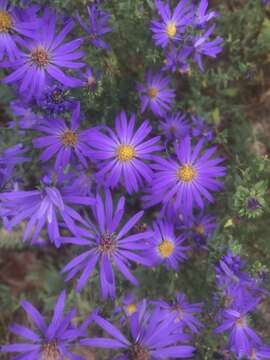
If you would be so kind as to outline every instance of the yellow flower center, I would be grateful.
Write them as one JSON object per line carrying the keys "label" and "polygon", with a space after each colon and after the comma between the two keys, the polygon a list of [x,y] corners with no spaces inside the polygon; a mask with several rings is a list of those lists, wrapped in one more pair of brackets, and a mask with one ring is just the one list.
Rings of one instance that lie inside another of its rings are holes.
{"label": "yellow flower center", "polygon": [[155,87],[150,87],[148,90],[148,96],[153,99],[154,98],[156,97],[158,93],[158,89]]}
{"label": "yellow flower center", "polygon": [[5,11],[0,11],[0,33],[3,32],[7,32],[11,30],[12,26],[12,19],[10,15]]}
{"label": "yellow flower center", "polygon": [[75,146],[77,144],[78,138],[76,132],[75,132],[71,130],[67,130],[62,134],[61,138],[62,144],[65,146]]}
{"label": "yellow flower center", "polygon": [[190,165],[186,164],[182,166],[181,166],[177,172],[177,176],[180,181],[187,182],[187,183],[192,181],[197,175],[197,171]]}
{"label": "yellow flower center", "polygon": [[37,67],[42,68],[44,68],[48,66],[50,61],[49,55],[47,51],[42,47],[37,47],[32,51],[30,56],[31,58],[32,63],[34,63]]}
{"label": "yellow flower center", "polygon": [[124,162],[128,162],[132,160],[135,157],[136,153],[134,146],[128,145],[122,144],[124,145],[121,145],[117,148],[116,153],[119,161]]}
{"label": "yellow flower center", "polygon": [[169,22],[167,25],[166,30],[166,34],[167,32],[168,37],[172,38],[176,35],[177,29],[175,22]]}
{"label": "yellow flower center", "polygon": [[201,224],[200,224],[196,226],[195,227],[194,229],[196,233],[200,235],[204,235],[205,233],[205,229],[203,225]]}
{"label": "yellow flower center", "polygon": [[136,304],[129,304],[128,306],[127,304],[126,310],[129,315],[131,315],[137,311],[137,307]]}
{"label": "yellow flower center", "polygon": [[174,245],[170,240],[166,240],[166,239],[162,241],[158,248],[160,253],[161,257],[166,258],[170,257],[174,249]]}
{"label": "yellow flower center", "polygon": [[47,344],[42,345],[42,347],[41,360],[61,360],[62,358],[62,357],[59,350],[57,345],[56,342],[52,342]]}

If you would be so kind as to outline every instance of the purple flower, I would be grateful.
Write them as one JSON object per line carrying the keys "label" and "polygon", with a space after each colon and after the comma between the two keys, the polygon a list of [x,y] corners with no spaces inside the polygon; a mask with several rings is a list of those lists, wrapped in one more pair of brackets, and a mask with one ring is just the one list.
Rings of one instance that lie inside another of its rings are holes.
{"label": "purple flower", "polygon": [[155,5],[160,16],[162,20],[161,22],[156,20],[152,21],[151,26],[151,30],[153,33],[153,38],[157,46],[161,46],[163,48],[167,47],[172,41],[175,42],[181,40],[181,35],[185,30],[187,26],[191,24],[194,15],[193,11],[193,7],[190,5],[188,0],[181,0],[176,7],[172,13],[170,9],[169,2],[165,4],[160,0],[156,0]]}
{"label": "purple flower", "polygon": [[107,135],[98,131],[93,131],[90,135],[89,140],[93,149],[91,153],[92,158],[101,161],[100,166],[100,171],[96,174],[98,178],[104,179],[106,185],[113,188],[121,182],[129,194],[137,192],[144,182],[150,183],[152,179],[152,171],[148,162],[153,157],[152,153],[161,150],[161,146],[157,144],[160,138],[159,136],[144,141],[152,129],[148,121],[144,121],[138,129],[134,131],[135,122],[136,120],[135,115],[132,115],[129,122],[124,111],[115,119],[115,132],[108,128],[106,128]]}
{"label": "purple flower", "polygon": [[215,29],[215,25],[212,25],[203,35],[199,35],[194,37],[193,48],[194,52],[193,57],[195,61],[198,65],[201,71],[205,70],[203,64],[202,60],[202,56],[207,56],[212,58],[216,58],[217,55],[221,52],[223,48],[222,44],[223,42],[223,38],[219,37],[218,37],[211,41],[208,41],[210,37]]}
{"label": "purple flower", "polygon": [[169,358],[187,358],[191,357],[195,349],[191,346],[187,345],[178,345],[183,339],[183,335],[180,331],[176,334],[172,332],[175,328],[173,315],[164,318],[160,316],[160,310],[157,306],[154,310],[147,309],[145,304],[141,309],[129,317],[129,327],[124,329],[123,334],[113,325],[103,318],[97,315],[94,317],[94,321],[107,333],[112,337],[104,338],[82,339],[80,344],[93,347],[119,349],[122,354],[115,358],[120,360],[141,359],[151,359],[155,360]]}
{"label": "purple flower", "polygon": [[100,77],[100,74],[95,75],[92,68],[88,67],[90,68],[85,69],[87,70],[82,74],[83,81],[82,86],[88,87],[87,88],[91,91],[95,91],[97,87],[98,81]]}
{"label": "purple flower", "polygon": [[153,74],[151,71],[148,71],[145,78],[145,84],[138,84],[137,88],[140,94],[141,108],[141,114],[145,111],[148,106],[151,110],[156,116],[164,117],[170,109],[172,104],[175,97],[175,91],[169,87],[169,85],[171,78],[160,73]]}
{"label": "purple flower", "polygon": [[160,121],[160,127],[162,132],[166,137],[169,140],[179,140],[179,141],[184,137],[186,137],[189,133],[189,126],[186,120],[186,118],[185,114],[179,112],[174,114],[170,114],[165,117],[165,119]]}
{"label": "purple flower", "polygon": [[21,53],[17,46],[20,39],[19,37],[23,35],[28,37],[32,35],[31,31],[37,28],[39,23],[36,17],[36,13],[39,7],[35,6],[31,6],[26,10],[19,9],[9,4],[9,0],[0,0],[0,60],[2,60],[6,53],[10,61],[12,61],[20,57]]}
{"label": "purple flower", "polygon": [[10,331],[14,334],[27,340],[27,343],[17,343],[8,345],[4,345],[0,348],[0,352],[5,353],[20,353],[22,354],[11,359],[23,359],[27,360],[48,359],[59,360],[63,358],[74,360],[84,360],[81,357],[70,352],[71,348],[75,345],[79,338],[84,335],[84,329],[86,324],[83,323],[80,328],[77,328],[71,323],[76,314],[76,308],[71,309],[65,316],[64,312],[66,296],[66,292],[62,292],[55,303],[53,316],[50,323],[47,325],[44,318],[36,308],[32,304],[25,300],[21,301],[21,305],[35,327],[34,330],[15,323],[10,326]]}
{"label": "purple flower", "polygon": [[251,360],[261,360],[270,359],[270,348],[269,346],[261,345],[263,346],[258,346],[254,348],[252,348],[250,353],[249,358]]}
{"label": "purple flower", "polygon": [[177,270],[180,262],[182,262],[188,258],[186,253],[191,247],[181,245],[186,239],[183,235],[177,236],[175,235],[174,228],[173,224],[167,221],[158,221],[153,224],[153,234],[150,238],[150,250],[148,253],[147,257],[153,260],[153,263],[164,264],[169,268],[174,268],[172,269]]}
{"label": "purple flower", "polygon": [[66,112],[72,110],[75,106],[76,102],[71,98],[69,96],[69,89],[61,84],[52,84],[54,85],[47,86],[46,90],[38,100],[37,102],[38,106],[42,108],[48,115],[53,115]]}
{"label": "purple flower", "polygon": [[82,246],[86,246],[87,250],[75,258],[65,266],[62,272],[67,273],[66,280],[70,280],[81,271],[81,275],[77,283],[76,290],[79,291],[86,285],[87,281],[98,263],[99,265],[99,272],[101,293],[103,298],[114,297],[116,288],[114,271],[113,267],[116,267],[124,277],[134,285],[138,285],[137,279],[132,274],[129,269],[132,261],[133,262],[145,265],[150,265],[149,261],[144,257],[143,252],[150,247],[145,240],[152,234],[147,231],[128,236],[129,232],[140,219],[143,215],[143,211],[137,212],[119,231],[118,228],[124,213],[125,198],[121,197],[116,206],[115,211],[113,211],[113,202],[110,191],[108,189],[105,193],[105,201],[103,202],[99,193],[96,197],[96,204],[93,209],[93,213],[95,220],[94,224],[89,222],[88,226],[84,229],[77,228],[78,235],[74,237],[61,238],[62,242],[76,244]]}
{"label": "purple flower", "polygon": [[10,108],[13,116],[18,118],[18,121],[14,120],[16,121],[9,122],[9,127],[13,128],[17,126],[18,125],[20,129],[34,129],[41,122],[42,118],[40,115],[34,113],[29,104],[25,104],[20,100],[15,100],[17,101],[12,101],[10,104]]}
{"label": "purple flower", "polygon": [[89,18],[89,23],[87,24],[83,21],[81,17],[77,13],[77,17],[81,25],[85,32],[89,34],[90,43],[98,48],[109,50],[110,46],[102,39],[105,34],[112,31],[111,27],[109,27],[108,22],[112,16],[106,11],[102,10],[96,5],[92,5],[87,7]]}
{"label": "purple flower", "polygon": [[195,14],[195,17],[194,21],[195,25],[200,26],[198,27],[205,26],[207,22],[218,16],[217,12],[213,11],[207,13],[208,4],[208,0],[201,0]]}
{"label": "purple flower", "polygon": [[18,60],[11,63],[15,70],[3,80],[8,84],[16,82],[20,83],[19,91],[23,93],[27,92],[29,98],[34,96],[38,99],[45,90],[50,77],[68,87],[78,86],[80,81],[71,77],[63,72],[60,68],[77,69],[85,65],[83,63],[76,61],[84,55],[83,51],[78,50],[82,42],[82,39],[76,39],[66,43],[63,42],[68,33],[72,30],[74,23],[70,20],[58,34],[56,34],[56,24],[57,20],[56,15],[48,10],[45,14],[39,29],[39,31],[35,31],[34,38],[32,41],[20,40],[21,44],[27,49]]}
{"label": "purple flower", "polygon": [[152,165],[155,170],[152,186],[152,197],[162,197],[162,203],[165,204],[174,198],[176,209],[190,213],[194,206],[198,206],[200,208],[204,208],[204,199],[210,202],[215,201],[210,192],[215,192],[222,188],[222,182],[216,178],[225,176],[225,168],[219,164],[224,160],[220,157],[212,158],[216,148],[212,147],[208,149],[201,154],[204,143],[204,140],[200,140],[192,149],[190,137],[186,137],[181,143],[175,146],[177,160],[171,159],[156,158],[156,164]]}
{"label": "purple flower", "polygon": [[193,128],[192,130],[192,134],[194,137],[205,138],[205,140],[210,141],[212,141],[214,138],[214,132],[211,126],[206,123],[201,117],[197,116],[192,116],[192,124]]}
{"label": "purple flower", "polygon": [[79,195],[75,192],[73,194],[65,193],[65,187],[60,183],[56,186],[43,182],[41,188],[33,191],[17,191],[1,193],[0,195],[1,205],[6,212],[8,217],[7,227],[10,229],[24,221],[28,220],[24,230],[23,241],[27,240],[31,238],[33,243],[37,241],[42,230],[46,225],[50,241],[58,247],[61,245],[59,227],[60,227],[59,220],[60,218],[70,230],[74,232],[74,222],[78,221],[83,224],[87,224],[80,215],[71,205],[93,205],[94,201],[93,197],[87,197]]}
{"label": "purple flower", "polygon": [[13,175],[14,169],[16,166],[30,160],[30,158],[26,156],[25,157],[25,152],[29,150],[27,148],[23,148],[23,144],[18,144],[16,145],[8,148],[4,150],[0,156],[0,188],[1,188],[6,185],[7,182],[10,181]]}
{"label": "purple flower", "polygon": [[216,219],[212,216],[206,215],[202,212],[195,215],[193,214],[189,216],[182,216],[182,220],[178,226],[179,230],[185,233],[185,235],[190,237],[200,246],[205,244],[212,236],[217,226]]}
{"label": "purple flower", "polygon": [[248,313],[252,308],[252,307],[256,306],[256,302],[249,304],[249,306],[242,310],[228,309],[224,311],[224,322],[214,331],[217,333],[228,331],[230,331],[229,342],[230,349],[240,358],[243,357],[248,357],[254,345],[259,345],[262,343],[261,340],[252,328],[248,324]]}
{"label": "purple flower", "polygon": [[76,103],[78,104],[73,112],[70,125],[67,125],[65,120],[61,119],[50,119],[37,127],[38,130],[47,134],[47,135],[33,139],[33,143],[36,148],[45,148],[40,157],[41,161],[47,161],[56,155],[55,166],[56,171],[62,171],[70,162],[73,156],[76,156],[80,163],[87,168],[88,166],[86,157],[89,156],[90,149],[88,145],[89,141],[88,134],[88,130],[80,131],[79,127],[80,123],[80,103]]}
{"label": "purple flower", "polygon": [[182,47],[178,50],[177,48],[173,46],[170,50],[165,53],[165,64],[162,69],[166,71],[172,71],[174,74],[177,70],[178,71],[182,74],[188,73],[190,71],[190,67],[187,61],[189,56],[192,54],[192,48],[190,47]]}
{"label": "purple flower", "polygon": [[181,327],[186,327],[193,333],[198,333],[199,329],[203,327],[202,323],[195,317],[197,314],[202,312],[202,303],[189,304],[184,293],[179,292],[176,296],[176,300],[170,304],[162,300],[155,302],[163,311],[162,315],[164,318],[174,313],[175,321]]}

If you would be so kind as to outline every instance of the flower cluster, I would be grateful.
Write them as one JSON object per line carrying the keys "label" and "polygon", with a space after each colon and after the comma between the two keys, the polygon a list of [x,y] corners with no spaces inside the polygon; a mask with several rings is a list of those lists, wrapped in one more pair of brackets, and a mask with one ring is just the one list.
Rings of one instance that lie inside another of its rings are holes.
{"label": "flower cluster", "polygon": [[[76,281],[75,290],[81,292],[97,274],[99,281],[102,300],[117,298],[119,276],[134,286],[139,286],[136,273],[138,268],[149,273],[161,265],[172,275],[177,274],[195,246],[206,246],[217,226],[216,219],[207,212],[222,187],[226,172],[224,156],[218,154],[214,130],[201,117],[178,110],[175,79],[165,72],[187,68],[192,57],[203,70],[202,56],[215,57],[221,50],[223,41],[220,37],[211,40],[215,25],[207,25],[217,16],[217,12],[207,10],[208,0],[201,0],[197,7],[191,1],[183,0],[171,12],[169,4],[156,0],[155,5],[161,19],[152,22],[151,28],[156,45],[163,48],[167,59],[163,70],[146,70],[144,82],[133,85],[140,99],[140,109],[131,114],[125,109],[119,108],[113,125],[110,118],[98,123],[88,122],[89,110],[73,89],[79,87],[95,92],[101,70],[87,66],[87,53],[95,47],[98,56],[108,56],[110,48],[104,36],[113,31],[110,25],[111,15],[96,1],[87,7],[89,22],[79,12],[74,19],[60,15],[51,9],[32,5],[22,9],[10,6],[8,0],[0,0],[0,57],[6,76],[2,82],[14,88],[17,98],[9,103],[12,120],[8,124],[7,131],[18,131],[21,143],[4,150],[0,157],[0,215],[8,232],[20,225],[23,239],[34,246],[42,242],[46,252],[47,246],[64,247],[76,251],[76,255],[68,260],[61,272],[66,281]],[[121,350],[117,360],[149,360],[191,357],[196,349],[188,344],[203,327],[197,316],[202,310],[202,303],[189,304],[183,293],[178,293],[175,301],[169,303],[165,300],[135,301],[131,294],[123,299],[123,333],[95,312],[79,328],[70,323],[75,315],[75,309],[64,315],[65,291],[57,301],[51,323],[47,325],[41,314],[28,302],[22,302],[22,306],[32,319],[36,329],[32,330],[16,324],[11,327],[12,332],[29,340],[31,344],[4,345],[0,351],[20,353],[15,359],[40,359],[44,360],[81,359],[70,351],[77,344]],[[231,278],[238,276],[237,287],[230,283],[229,274],[218,273],[234,301],[224,316],[241,316],[251,310],[250,304],[257,304],[262,292],[254,281],[241,273],[238,266]],[[31,161],[41,169],[30,181],[27,176],[19,182],[14,181],[16,165]],[[258,337],[248,328],[248,336],[253,338],[252,346],[245,347],[232,339],[231,348],[239,355],[263,351]],[[87,338],[86,327],[93,321],[112,337]],[[72,38],[72,31],[77,24],[83,35]]]}
{"label": "flower cluster", "polygon": [[215,331],[216,333],[229,332],[229,341],[228,346],[230,351],[239,359],[245,358],[252,359],[270,359],[270,347],[263,344],[262,340],[253,329],[250,325],[250,318],[262,300],[264,296],[269,294],[261,287],[261,280],[250,276],[244,269],[246,265],[240,257],[234,255],[229,251],[220,261],[216,268],[216,275],[217,283],[224,301],[224,310],[220,311],[218,318],[221,324]]}

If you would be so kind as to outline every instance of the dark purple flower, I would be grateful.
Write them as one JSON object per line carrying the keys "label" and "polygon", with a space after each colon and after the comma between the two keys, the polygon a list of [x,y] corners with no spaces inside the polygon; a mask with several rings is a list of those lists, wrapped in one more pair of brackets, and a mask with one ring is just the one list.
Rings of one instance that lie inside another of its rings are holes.
{"label": "dark purple flower", "polygon": [[31,159],[24,154],[29,150],[26,148],[24,148],[22,144],[17,144],[17,145],[7,148],[0,154],[0,188],[2,188],[7,182],[11,180],[13,175],[14,169],[16,166],[30,160]]}
{"label": "dark purple flower", "polygon": [[153,261],[153,264],[165,264],[168,268],[172,268],[176,271],[179,267],[179,263],[185,261],[188,257],[186,253],[191,247],[181,245],[187,239],[182,235],[175,236],[174,228],[173,224],[167,221],[158,221],[153,224],[153,235],[149,238],[150,248],[147,257]]}
{"label": "dark purple flower", "polygon": [[155,115],[162,117],[170,110],[175,97],[175,91],[169,87],[170,82],[171,78],[160,73],[161,72],[154,74],[150,71],[148,71],[145,78],[145,84],[138,84],[137,88],[140,95],[141,107],[141,114],[145,111],[148,106],[151,110]]}
{"label": "dark purple flower", "polygon": [[160,138],[158,136],[144,141],[152,129],[148,121],[144,121],[135,132],[134,128],[136,120],[135,115],[131,116],[129,122],[125,112],[121,112],[115,119],[115,132],[106,127],[107,134],[97,131],[93,131],[89,136],[89,140],[93,149],[91,153],[92,158],[101,161],[99,165],[100,171],[96,174],[98,178],[104,179],[106,185],[113,188],[121,182],[129,194],[138,191],[144,182],[150,183],[153,175],[149,162],[153,157],[152,153],[161,150],[163,147],[157,144]]}
{"label": "dark purple flower", "polygon": [[88,130],[83,131],[79,129],[80,121],[80,103],[78,103],[71,117],[71,124],[67,125],[65,120],[61,119],[49,119],[36,128],[48,135],[38,137],[33,139],[33,143],[36,148],[45,148],[40,157],[41,160],[45,162],[55,156],[55,167],[56,171],[62,171],[70,162],[73,156],[76,156],[80,163],[87,168],[88,167],[87,158],[89,155],[90,149],[88,145],[89,141],[88,134]]}
{"label": "dark purple flower", "polygon": [[224,318],[224,322],[214,331],[217,333],[230,331],[229,340],[229,345],[231,350],[240,358],[249,356],[252,349],[254,345],[258,345],[263,344],[261,340],[252,328],[248,325],[248,318],[249,312],[255,305],[256,307],[257,301],[249,304],[245,309],[239,310],[232,309],[228,309],[223,312]]}
{"label": "dark purple flower", "polygon": [[170,9],[169,2],[165,4],[160,0],[155,0],[155,5],[160,16],[163,21],[158,21],[154,20],[151,24],[151,30],[153,33],[153,38],[157,46],[161,46],[163,48],[167,47],[172,41],[175,42],[179,41],[181,38],[181,34],[185,31],[186,27],[192,23],[193,15],[194,17],[193,7],[190,5],[188,0],[181,0],[173,11],[172,13]]}
{"label": "dark purple flower", "polygon": [[0,195],[1,205],[6,212],[8,218],[7,227],[10,229],[28,219],[24,232],[23,240],[32,239],[33,244],[37,241],[43,228],[47,227],[48,234],[50,241],[58,247],[61,245],[59,228],[60,226],[59,220],[61,219],[68,228],[74,232],[74,222],[86,223],[77,211],[72,207],[75,205],[93,205],[95,201],[92,197],[87,197],[79,195],[75,192],[72,194],[65,192],[65,187],[60,182],[57,186],[43,182],[40,189],[29,191],[17,191],[1,193]]}
{"label": "dark purple flower", "polygon": [[187,345],[180,345],[184,337],[181,332],[173,333],[175,328],[173,315],[164,318],[160,316],[160,310],[157,306],[154,310],[147,309],[146,304],[141,307],[140,311],[135,312],[129,319],[129,327],[124,329],[123,334],[113,325],[103,318],[97,315],[94,317],[94,321],[107,333],[112,337],[105,338],[89,338],[81,340],[81,344],[93,347],[104,348],[118,349],[122,353],[115,359],[124,360],[143,359],[155,360],[169,358],[187,358],[192,357],[194,351],[194,347]]}
{"label": "dark purple flower", "polygon": [[192,149],[190,137],[185,137],[175,148],[177,159],[170,159],[156,158],[156,164],[153,165],[155,172],[152,185],[152,196],[158,200],[162,197],[162,203],[165,204],[175,198],[175,205],[178,210],[190,213],[194,206],[198,206],[200,208],[204,208],[204,199],[213,203],[214,199],[210,192],[216,192],[222,188],[222,182],[216,178],[225,176],[225,167],[219,164],[224,161],[221,157],[212,158],[217,148],[212,147],[202,152],[204,141],[202,138]]}
{"label": "dark purple flower", "polygon": [[103,40],[103,36],[108,33],[112,31],[112,28],[108,24],[109,19],[110,21],[111,15],[107,11],[101,10],[98,5],[93,5],[87,7],[89,18],[89,23],[87,24],[83,21],[81,17],[77,13],[77,17],[81,25],[85,32],[89,34],[89,38],[92,45],[97,46],[95,47],[108,50],[110,48],[108,44]]}
{"label": "dark purple flower", "polygon": [[203,138],[208,141],[212,141],[214,138],[214,132],[211,126],[204,121],[201,117],[192,115],[194,116],[191,117],[192,121],[192,125],[193,129],[192,130],[192,134],[194,137]]}
{"label": "dark purple flower", "polygon": [[247,206],[249,210],[254,211],[262,207],[261,206],[261,205],[258,200],[254,197],[250,197],[247,202]]}
{"label": "dark purple flower", "polygon": [[77,69],[82,67],[86,64],[77,61],[84,55],[84,51],[78,50],[82,42],[82,39],[76,39],[66,43],[63,42],[68,33],[71,31],[74,25],[73,21],[69,21],[60,32],[56,35],[56,26],[57,18],[55,14],[47,10],[38,31],[34,32],[34,39],[30,41],[22,40],[19,42],[27,49],[19,59],[11,63],[15,70],[3,80],[6,84],[15,83],[20,83],[19,90],[22,94],[26,92],[29,98],[33,96],[39,98],[46,88],[50,79],[52,78],[57,81],[68,87],[72,87],[80,85],[80,81],[71,77],[63,72],[60,68]]}
{"label": "dark purple flower", "polygon": [[86,284],[97,264],[99,264],[99,272],[101,293],[103,298],[114,297],[116,288],[115,282],[114,267],[128,280],[134,285],[138,285],[137,279],[132,274],[129,269],[132,262],[145,265],[150,265],[150,261],[145,258],[144,253],[149,247],[148,243],[145,240],[149,238],[152,233],[148,231],[139,233],[132,235],[128,235],[129,232],[140,219],[143,215],[143,211],[137,212],[119,231],[118,229],[125,210],[124,211],[125,198],[121,197],[116,206],[115,210],[113,210],[113,200],[108,189],[105,193],[105,199],[104,203],[99,193],[96,197],[96,203],[93,211],[95,222],[89,223],[87,227],[83,229],[79,228],[75,229],[78,235],[75,237],[60,238],[62,242],[76,244],[80,246],[84,246],[88,249],[82,253],[65,266],[62,272],[67,273],[66,280],[70,280],[81,271],[81,275],[77,283],[76,290],[80,291]]}
{"label": "dark purple flower", "polygon": [[79,338],[85,335],[86,324],[83,323],[79,328],[75,327],[72,323],[73,318],[76,316],[76,309],[74,308],[68,311],[66,315],[64,313],[66,293],[62,292],[55,303],[53,316],[50,323],[47,325],[44,318],[36,308],[32,304],[25,300],[21,301],[21,305],[35,327],[34,331],[32,329],[15,323],[10,326],[10,331],[14,334],[22,338],[26,339],[27,343],[18,343],[7,345],[3,345],[0,349],[0,353],[21,353],[21,355],[13,357],[12,359],[31,360],[43,359],[50,360],[71,359],[69,360],[83,360],[83,358],[71,352],[71,348],[75,345]]}
{"label": "dark purple flower", "polygon": [[211,36],[215,29],[215,25],[213,25],[202,35],[195,36],[193,42],[193,50],[194,52],[193,57],[202,72],[204,69],[202,58],[203,56],[207,56],[212,58],[216,58],[217,55],[222,51],[223,47],[223,38],[219,37],[218,37],[213,40],[209,41],[210,36]]}
{"label": "dark purple flower", "polygon": [[179,113],[172,114],[168,114],[165,118],[165,119],[160,121],[160,127],[162,132],[166,137],[169,140],[176,140],[181,141],[182,138],[187,136],[189,133],[189,124],[187,123],[185,114],[178,112]]}
{"label": "dark purple flower", "polygon": [[202,303],[198,303],[192,304],[188,303],[186,296],[180,292],[176,296],[176,300],[171,303],[166,303],[168,302],[162,300],[155,302],[162,310],[162,316],[166,317],[170,315],[170,314],[174,314],[175,318],[175,322],[181,327],[186,327],[193,333],[198,333],[203,326],[201,322],[195,317],[197,314],[202,312]]}
{"label": "dark purple flower", "polygon": [[19,9],[9,4],[9,0],[0,0],[0,59],[1,61],[6,54],[10,61],[13,61],[21,56],[21,51],[18,49],[17,44],[20,40],[19,36],[32,36],[31,31],[38,28],[39,22],[36,17],[36,13],[39,7],[35,6],[29,6],[27,10]]}
{"label": "dark purple flower", "polygon": [[68,111],[71,111],[75,107],[76,103],[74,99],[69,96],[69,91],[68,87],[64,86],[61,84],[55,84],[48,86],[42,95],[37,101],[38,106],[44,110],[48,115],[54,115]]}

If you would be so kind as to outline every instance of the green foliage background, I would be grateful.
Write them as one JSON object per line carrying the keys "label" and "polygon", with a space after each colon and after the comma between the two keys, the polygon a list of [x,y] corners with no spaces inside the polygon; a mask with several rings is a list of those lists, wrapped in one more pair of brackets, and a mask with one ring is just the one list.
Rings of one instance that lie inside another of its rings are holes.
{"label": "green foliage background", "polygon": [[[228,171],[224,191],[218,196],[214,211],[218,218],[219,225],[207,252],[202,250],[192,253],[190,258],[177,273],[160,269],[147,270],[139,269],[135,271],[142,284],[137,293],[141,297],[173,296],[176,290],[183,290],[193,302],[203,301],[205,305],[203,319],[206,326],[196,340],[198,351],[196,359],[219,359],[220,350],[224,344],[222,337],[213,335],[212,330],[216,324],[211,302],[215,288],[214,265],[229,247],[248,261],[251,273],[265,273],[267,286],[269,290],[270,252],[269,192],[270,108],[270,9],[265,8],[259,0],[214,0],[209,2],[220,14],[217,31],[225,40],[225,48],[218,60],[207,62],[205,73],[200,73],[194,65],[187,75],[175,74],[174,81],[178,98],[176,108],[189,112],[195,112],[214,125],[219,149],[227,159]],[[153,0],[104,0],[104,7],[113,14],[112,23],[114,30],[107,38],[113,50],[110,54],[87,46],[87,61],[96,71],[101,70],[102,75],[96,92],[78,91],[72,95],[79,98],[86,115],[87,126],[102,123],[112,124],[115,115],[122,109],[138,113],[138,95],[135,88],[136,82],[143,79],[144,71],[150,67],[158,69],[163,60],[161,54],[152,44],[149,24],[154,13]],[[25,321],[18,307],[20,298],[28,298],[45,312],[49,312],[57,295],[65,286],[59,271],[75,251],[69,247],[58,250],[51,248],[44,250],[31,248],[20,242],[21,228],[9,234],[1,227],[0,235],[0,343],[11,341],[6,327],[12,321]],[[74,293],[69,283],[69,302],[79,307],[78,322],[98,305],[109,318],[115,303],[101,303],[96,274],[94,279],[80,295]],[[20,134],[6,128],[6,123],[11,117],[7,106],[13,95],[8,87],[0,85],[0,148],[2,149],[22,141]],[[270,344],[270,301],[262,305],[259,313],[252,320],[256,329]],[[51,0],[49,4],[69,15],[74,15],[77,9],[82,14],[86,13],[85,6],[90,2],[85,0]],[[33,151],[33,161],[20,169],[19,173],[24,174],[28,187],[37,183],[40,175],[40,168],[37,161],[37,154]],[[256,197],[261,205],[260,209],[254,212],[248,209],[247,202],[250,197]],[[118,294],[122,294],[129,288],[129,284],[119,278]],[[139,205],[132,197],[128,201],[130,213],[134,213]],[[31,134],[22,139],[26,145],[31,143]],[[96,359],[106,359],[105,354],[99,353]],[[76,26],[75,34],[82,34],[80,28]],[[156,119],[152,121],[157,129],[158,123]],[[39,1],[39,3],[48,5],[48,1]]]}

